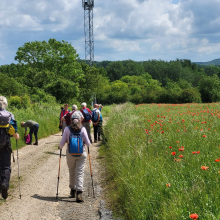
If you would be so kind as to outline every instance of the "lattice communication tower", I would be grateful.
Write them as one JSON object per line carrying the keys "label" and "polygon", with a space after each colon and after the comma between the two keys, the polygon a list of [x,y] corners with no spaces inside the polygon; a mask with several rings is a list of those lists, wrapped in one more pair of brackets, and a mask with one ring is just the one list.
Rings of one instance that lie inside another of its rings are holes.
{"label": "lattice communication tower", "polygon": [[93,14],[94,0],[82,0],[82,5],[84,9],[84,24],[85,42],[85,62],[89,64],[91,68],[92,65],[93,67],[94,59],[94,47],[93,30]]}

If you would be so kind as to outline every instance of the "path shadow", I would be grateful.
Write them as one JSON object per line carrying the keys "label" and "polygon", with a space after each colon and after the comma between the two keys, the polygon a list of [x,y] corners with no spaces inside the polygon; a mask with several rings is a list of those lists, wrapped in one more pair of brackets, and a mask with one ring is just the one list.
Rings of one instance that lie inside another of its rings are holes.
{"label": "path shadow", "polygon": [[72,198],[66,197],[59,197],[59,195],[57,200],[55,196],[53,197],[47,197],[36,194],[32,195],[34,196],[30,196],[33,198],[45,201],[54,202],[61,201],[68,202],[72,202],[70,203],[75,202],[76,202],[75,199],[73,201]]}
{"label": "path shadow", "polygon": [[[53,155],[51,154],[55,155],[59,155],[60,157],[60,153],[50,152],[51,151],[47,151],[43,153],[48,154],[50,154]],[[65,154],[61,154],[61,156],[67,156]]]}
{"label": "path shadow", "polygon": [[57,142],[47,142],[44,144],[55,144],[59,145],[59,143]]}

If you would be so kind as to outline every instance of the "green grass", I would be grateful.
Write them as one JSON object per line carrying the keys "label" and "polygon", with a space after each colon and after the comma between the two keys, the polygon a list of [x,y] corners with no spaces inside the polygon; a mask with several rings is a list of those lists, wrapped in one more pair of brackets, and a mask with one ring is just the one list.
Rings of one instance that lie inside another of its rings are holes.
{"label": "green grass", "polygon": [[[42,104],[40,105],[34,105],[30,108],[24,109],[18,109],[14,108],[12,109],[8,108],[7,110],[12,112],[14,115],[17,122],[18,128],[18,132],[20,136],[20,138],[18,141],[18,146],[19,148],[23,146],[25,146],[24,137],[23,139],[24,135],[25,129],[20,126],[20,122],[24,121],[31,120],[35,121],[39,123],[38,137],[39,139],[50,135],[59,132],[58,125],[59,125],[59,121],[60,109],[59,105],[53,106],[51,106],[46,104]],[[14,138],[11,138],[12,145],[12,149],[15,150],[16,148],[16,142]],[[32,142],[36,141],[35,140],[34,134],[32,137]],[[29,132],[29,127],[28,129],[28,134]]]}
{"label": "green grass", "polygon": [[109,117],[112,111],[112,109],[117,105],[111,105],[107,106],[103,106],[102,110],[101,111],[102,116],[105,117]]}
{"label": "green grass", "polygon": [[[105,134],[108,141],[106,146],[102,146],[101,155],[105,154],[108,172],[108,179],[110,187],[109,196],[114,212],[125,219],[158,219],[162,220],[185,219],[190,219],[189,215],[193,213],[197,213],[200,219],[220,219],[220,162],[214,161],[220,157],[220,140],[219,136],[220,128],[220,112],[218,103],[206,104],[168,105],[162,104],[136,105],[128,104],[114,107],[111,111],[111,115],[105,128]],[[208,166],[209,170],[202,170],[201,166]],[[170,153],[176,152],[175,157]],[[201,153],[192,154],[198,151]],[[178,157],[183,154],[183,158]],[[166,186],[170,183],[170,187]]]}

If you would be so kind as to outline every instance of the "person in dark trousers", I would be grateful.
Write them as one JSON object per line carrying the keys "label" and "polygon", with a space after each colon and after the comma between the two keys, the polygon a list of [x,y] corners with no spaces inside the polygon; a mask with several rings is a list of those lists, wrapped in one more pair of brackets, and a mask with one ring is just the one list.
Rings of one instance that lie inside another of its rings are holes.
{"label": "person in dark trousers", "polygon": [[[81,108],[82,106],[81,110],[80,110],[83,115],[84,118],[82,122],[82,126],[85,127],[90,141],[92,143],[90,128],[91,121],[92,115],[92,113],[90,109],[86,107],[88,105],[85,102],[81,104]],[[89,114],[88,116],[85,114]],[[90,119],[85,119],[88,118]]]}
{"label": "person in dark trousers", "polygon": [[[19,135],[16,131],[17,127],[16,126],[11,134],[9,131],[9,134],[5,132],[6,142],[2,141],[3,139],[3,130],[1,127],[0,138],[0,164],[0,194],[1,192],[3,198],[6,199],[7,199],[8,195],[9,184],[11,171],[11,154],[12,152],[10,139],[10,135],[14,137],[16,140],[19,139]],[[16,122],[12,113],[5,110],[7,106],[8,105],[7,100],[4,96],[0,96],[0,113],[1,117],[4,117],[4,115],[10,115],[10,126],[12,122],[16,125]],[[10,131],[11,127],[9,130]],[[4,145],[5,142],[5,147]]]}
{"label": "person in dark trousers", "polygon": [[61,110],[59,120],[59,128],[60,132],[62,129],[61,116],[62,111],[63,113],[64,107],[62,105]]}
{"label": "person in dark trousers", "polygon": [[21,127],[25,127],[25,132],[24,136],[26,137],[27,132],[27,128],[28,126],[30,130],[29,135],[30,135],[30,139],[29,143],[26,144],[28,145],[32,145],[32,134],[34,133],[35,137],[35,143],[33,145],[38,145],[38,139],[37,132],[38,134],[39,124],[37,122],[30,120],[29,120],[25,122],[21,122],[20,125],[21,123]]}
{"label": "person in dark trousers", "polygon": [[67,102],[64,106],[64,108],[61,112],[60,117],[61,119],[60,126],[62,126],[62,135],[66,126],[67,128],[66,124],[66,120],[65,122],[64,116],[69,112],[71,111],[68,109],[68,106]]}
{"label": "person in dark trousers", "polygon": [[94,134],[94,143],[97,143],[97,135],[98,137],[98,141],[102,141],[101,140],[100,136],[102,135],[103,137],[102,121],[102,117],[101,113],[99,109],[99,105],[98,104],[94,104],[94,109],[91,111],[95,111],[95,114],[96,112],[98,118],[97,122],[93,122]]}

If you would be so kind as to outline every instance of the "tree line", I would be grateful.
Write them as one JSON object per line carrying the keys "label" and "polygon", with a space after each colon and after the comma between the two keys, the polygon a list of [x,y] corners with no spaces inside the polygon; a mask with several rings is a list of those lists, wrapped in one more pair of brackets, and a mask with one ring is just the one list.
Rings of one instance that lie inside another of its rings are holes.
{"label": "tree line", "polygon": [[216,102],[220,101],[220,68],[216,66],[199,66],[189,60],[178,60],[172,61],[152,60],[137,62],[131,60],[117,61],[109,61],[95,62],[94,67],[89,67],[84,61],[80,59],[75,49],[70,43],[53,39],[46,41],[40,41],[28,42],[17,49],[15,59],[19,64],[4,65],[0,66],[0,80],[3,82],[0,88],[0,94],[9,97],[10,104],[16,107],[28,105],[32,102],[63,103],[71,103],[69,104],[84,102],[90,103],[95,94],[98,102],[103,104],[122,103],[129,101],[136,103],[180,103],[203,102]]}

